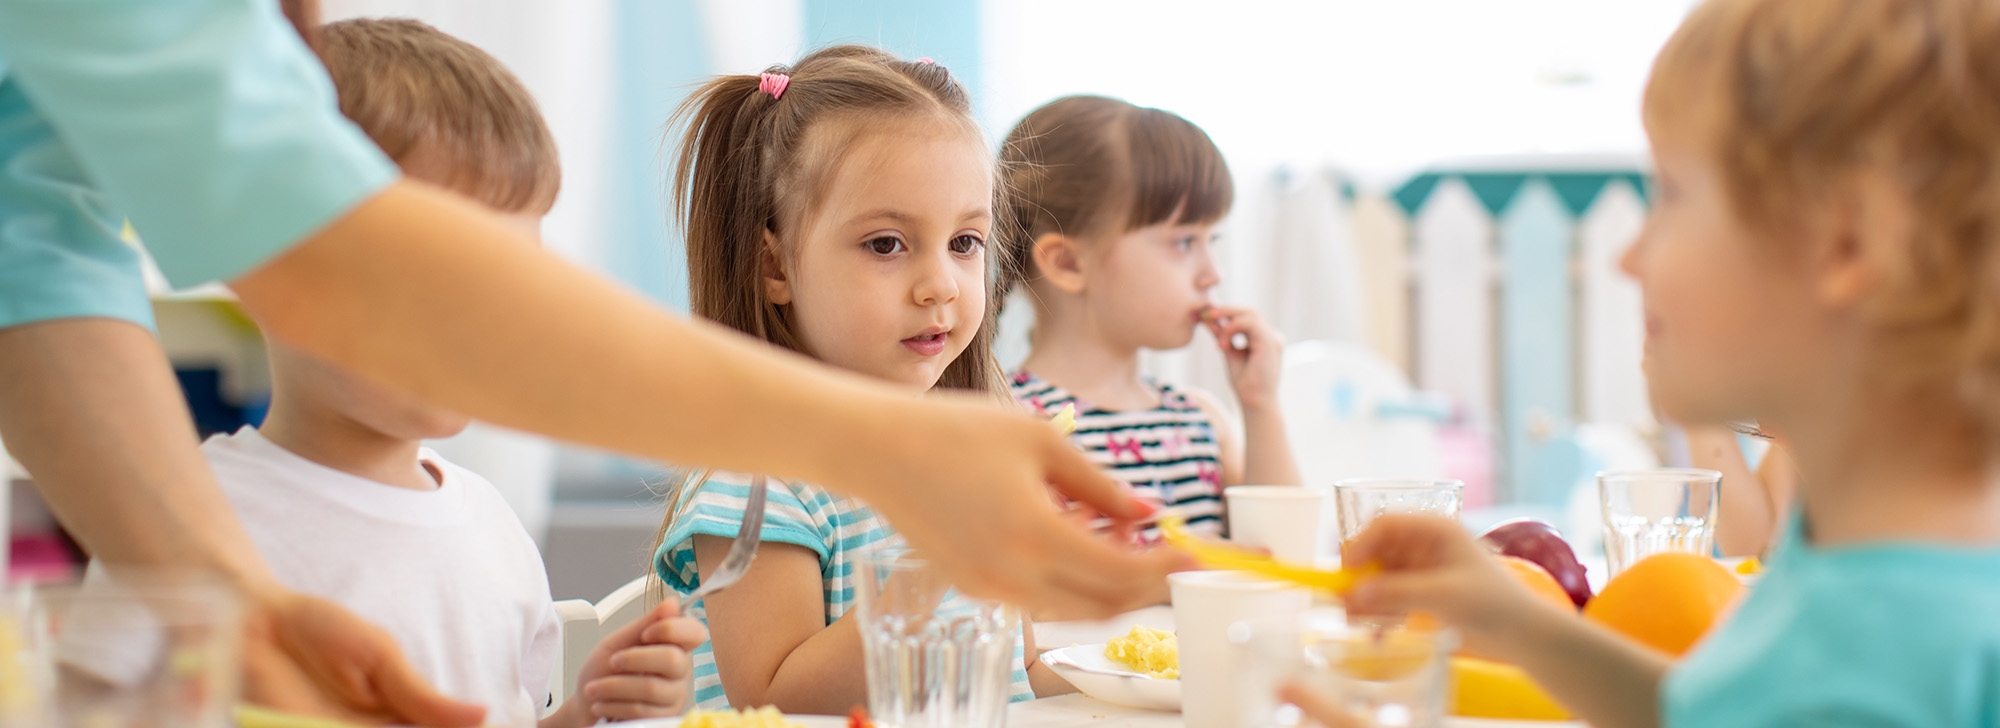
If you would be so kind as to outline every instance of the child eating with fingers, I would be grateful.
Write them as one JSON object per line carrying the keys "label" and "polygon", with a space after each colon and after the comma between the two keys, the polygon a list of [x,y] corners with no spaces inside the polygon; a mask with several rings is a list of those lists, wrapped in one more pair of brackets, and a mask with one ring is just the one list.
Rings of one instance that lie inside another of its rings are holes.
{"label": "child eating with fingers", "polygon": [[[1192,532],[1217,536],[1223,531],[1223,488],[1239,484],[1300,485],[1276,398],[1284,341],[1254,310],[1213,305],[1208,294],[1221,280],[1212,253],[1218,226],[1233,201],[1233,182],[1219,150],[1200,128],[1174,114],[1100,96],[1061,98],[1030,113],[1008,134],[1000,157],[1013,191],[1016,226],[999,239],[1035,309],[1031,354],[1010,378],[1013,396],[1029,407],[1051,417],[1073,406],[1075,427],[1070,439],[1108,473],[1164,505],[1163,513],[1181,518]],[[1222,350],[1244,423],[1241,428],[1215,397],[1200,390],[1175,387],[1140,375],[1140,352],[1187,347],[1200,327],[1208,329]],[[1158,530],[1148,527],[1141,538],[1155,542]]]}

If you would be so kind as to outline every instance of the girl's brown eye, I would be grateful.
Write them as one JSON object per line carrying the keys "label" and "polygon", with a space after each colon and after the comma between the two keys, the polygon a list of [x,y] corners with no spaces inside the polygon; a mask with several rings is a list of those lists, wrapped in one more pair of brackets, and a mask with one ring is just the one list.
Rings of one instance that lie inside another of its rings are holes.
{"label": "girl's brown eye", "polygon": [[951,239],[950,249],[954,254],[963,255],[969,255],[977,251],[983,246],[983,241],[976,235],[962,235]]}
{"label": "girl's brown eye", "polygon": [[869,240],[864,244],[870,251],[878,255],[889,256],[901,251],[903,244],[900,239],[885,236]]}

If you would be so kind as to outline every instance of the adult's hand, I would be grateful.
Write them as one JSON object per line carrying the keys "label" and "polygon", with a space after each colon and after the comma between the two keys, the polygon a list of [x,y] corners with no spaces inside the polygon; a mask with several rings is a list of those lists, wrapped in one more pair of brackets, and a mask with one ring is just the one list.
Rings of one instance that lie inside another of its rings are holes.
{"label": "adult's hand", "polygon": [[363,724],[406,724],[451,728],[481,725],[487,709],[447,698],[430,687],[403,656],[391,635],[330,601],[274,589],[252,596],[244,656],[245,691],[248,701],[286,712],[325,716]]}
{"label": "adult's hand", "polygon": [[1051,485],[1071,500],[1126,525],[1151,514],[1151,508],[1133,499],[1125,486],[1103,475],[1046,423],[981,401],[938,398],[910,408],[908,421],[888,436],[889,448],[857,458],[851,466],[868,469],[861,476],[898,487],[898,497],[870,500],[916,548],[941,567],[966,592],[1030,606],[1040,618],[1103,617],[1151,604],[1169,572],[1192,566],[1183,553],[1166,548],[1143,554],[1120,542],[1094,535],[1078,520],[1058,518],[1046,490]]}
{"label": "adult's hand", "polygon": [[367,377],[493,423],[660,460],[804,480],[865,499],[974,595],[1006,598],[1045,613],[1101,617],[1135,606],[1182,558],[1170,551],[1143,555],[1094,538],[1057,517],[1046,498],[1049,485],[1122,521],[1137,518],[1141,508],[1043,424],[990,403],[951,398],[919,399],[877,381],[838,371],[714,325],[677,317],[556,257],[467,201],[419,183],[403,181],[375,196],[291,250],[231,283],[266,333]]}

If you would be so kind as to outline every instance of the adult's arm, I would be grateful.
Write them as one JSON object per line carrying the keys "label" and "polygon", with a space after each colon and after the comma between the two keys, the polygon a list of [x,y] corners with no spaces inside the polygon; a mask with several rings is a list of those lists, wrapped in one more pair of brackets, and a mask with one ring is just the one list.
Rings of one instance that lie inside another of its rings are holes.
{"label": "adult's arm", "polygon": [[1102,615],[1139,606],[1146,589],[1182,560],[1170,551],[1140,555],[1090,536],[1051,511],[1045,490],[1051,482],[1075,499],[1127,520],[1142,515],[1123,489],[1097,471],[1046,424],[979,400],[955,397],[915,398],[877,382],[825,367],[716,326],[677,317],[559,259],[454,195],[406,180],[363,203],[303,243],[230,284],[269,334],[368,376],[487,421],[653,458],[815,482],[867,500],[971,593],[1006,599],[1056,613]]}
{"label": "adult's arm", "polygon": [[248,598],[250,623],[245,655],[246,690],[252,699],[277,708],[355,719],[446,726],[478,725],[483,709],[446,699],[426,686],[404,659],[392,638],[332,603],[293,594],[277,585],[211,478],[166,357],[151,333],[133,322],[109,318],[68,318],[0,328],[0,437],[27,470],[57,517],[98,557],[110,563],[198,569],[230,578]]}

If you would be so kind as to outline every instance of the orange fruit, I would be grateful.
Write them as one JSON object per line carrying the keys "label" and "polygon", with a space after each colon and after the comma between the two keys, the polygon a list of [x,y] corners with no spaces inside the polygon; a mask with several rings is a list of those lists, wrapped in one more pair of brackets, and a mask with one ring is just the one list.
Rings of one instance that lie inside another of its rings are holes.
{"label": "orange fruit", "polygon": [[1558,581],[1540,565],[1528,560],[1510,556],[1500,556],[1501,563],[1515,578],[1529,588],[1536,596],[1572,612],[1575,610],[1575,605]]}
{"label": "orange fruit", "polygon": [[1584,608],[1583,616],[1644,644],[1677,657],[1684,654],[1715,625],[1723,612],[1744,589],[1736,576],[1713,559],[1686,553],[1661,553],[1647,557],[1613,578]]}

